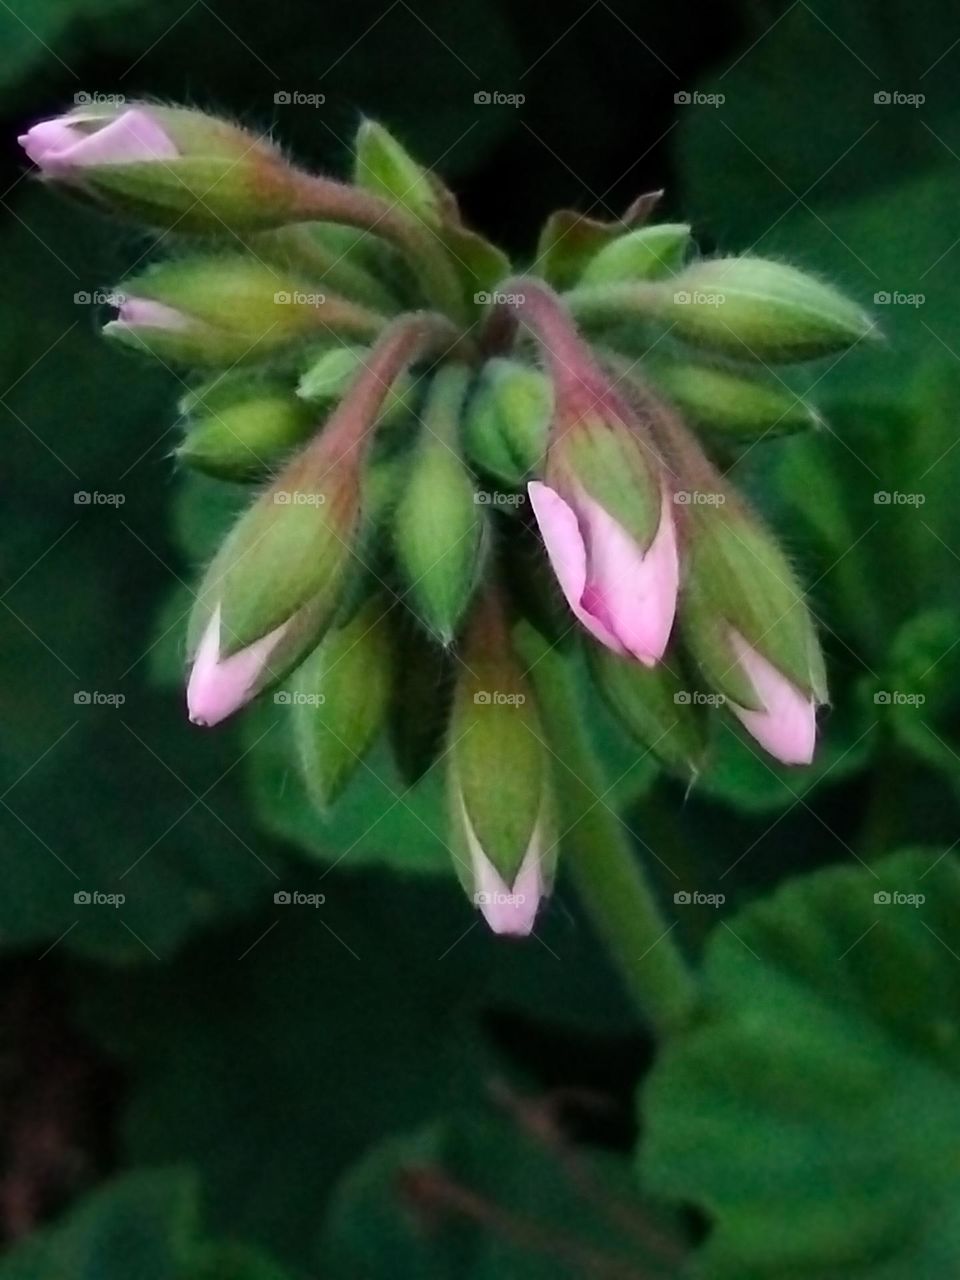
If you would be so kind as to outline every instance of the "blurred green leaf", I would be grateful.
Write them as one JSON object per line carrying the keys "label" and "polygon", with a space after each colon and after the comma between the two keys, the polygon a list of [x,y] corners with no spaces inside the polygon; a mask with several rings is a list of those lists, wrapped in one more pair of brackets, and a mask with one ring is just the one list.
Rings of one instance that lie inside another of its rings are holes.
{"label": "blurred green leaf", "polygon": [[678,1262],[683,1250],[671,1237],[665,1215],[651,1212],[637,1197],[627,1160],[606,1153],[540,1140],[498,1116],[459,1114],[442,1119],[415,1133],[392,1138],[375,1147],[347,1172],[331,1196],[321,1242],[320,1261],[324,1274],[367,1280],[456,1280],[500,1280],[577,1280],[586,1275],[642,1275],[652,1265]]}
{"label": "blurred green leaf", "polygon": [[288,1275],[266,1259],[238,1246],[210,1243],[201,1234],[198,1179],[186,1170],[169,1169],[128,1173],[94,1191],[69,1213],[65,1221],[41,1231],[11,1251],[0,1264],[0,1280],[148,1280],[260,1280],[282,1280]]}
{"label": "blurred green leaf", "polygon": [[454,882],[348,872],[353,854],[347,851],[335,875],[301,863],[282,883],[280,892],[325,895],[316,907],[295,899],[272,907],[233,933],[190,947],[171,965],[136,972],[92,973],[83,986],[85,1022],[109,1052],[125,1060],[135,1084],[125,1128],[126,1150],[134,1162],[187,1162],[202,1170],[217,1229],[254,1240],[295,1261],[304,1261],[324,1196],[346,1165],[384,1136],[425,1122],[446,1107],[468,1105],[501,1063],[485,1027],[493,1014],[573,1031],[620,1031],[634,1025],[616,979],[601,961],[597,941],[557,902],[544,912],[536,937],[516,946],[488,934]]}
{"label": "blurred green leaf", "polygon": [[795,881],[715,930],[706,954],[707,1016],[703,1024],[665,1049],[644,1092],[646,1131],[640,1162],[654,1191],[701,1206],[714,1219],[703,1255],[704,1274],[713,1277],[809,1276],[829,1280],[859,1276],[897,1280],[946,1274],[960,1244],[954,1129],[960,1120],[960,970],[954,947],[960,922],[960,869],[950,855],[916,849],[867,867],[831,869]]}

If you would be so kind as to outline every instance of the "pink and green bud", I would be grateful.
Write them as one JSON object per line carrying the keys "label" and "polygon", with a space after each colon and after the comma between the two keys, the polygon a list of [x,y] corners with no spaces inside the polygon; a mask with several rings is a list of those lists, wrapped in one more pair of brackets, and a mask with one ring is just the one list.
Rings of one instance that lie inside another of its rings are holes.
{"label": "pink and green bud", "polygon": [[678,547],[671,490],[663,464],[641,423],[584,346],[558,298],[537,283],[520,279],[508,286],[522,318],[540,342],[551,372],[554,406],[542,480],[530,481],[527,491],[554,574],[575,616],[601,642],[616,652],[653,666],[663,655],[673,627],[679,579]]}
{"label": "pink and green bud", "polygon": [[398,567],[405,584],[408,601],[427,629],[444,644],[451,644],[482,571],[486,543],[485,508],[479,503],[473,480],[460,455],[459,434],[460,415],[470,378],[468,367],[450,362],[433,374],[422,411],[422,431],[414,449],[406,482],[394,516],[394,538]]}
{"label": "pink and green bud", "polygon": [[354,196],[347,185],[305,175],[291,166],[267,137],[203,112],[142,102],[120,107],[84,107],[32,127],[19,141],[46,177],[64,182],[117,212],[160,226],[208,234],[269,229],[294,221],[324,219],[368,226],[383,212],[384,206]]}
{"label": "pink and green bud", "polygon": [[149,109],[132,108],[112,118],[80,111],[37,123],[17,140],[45,177],[81,183],[88,172],[106,166],[170,161],[179,155],[178,147]]}
{"label": "pink and green bud", "polygon": [[306,342],[336,343],[346,338],[373,338],[386,323],[385,318],[337,295],[324,292],[310,282],[281,274],[251,256],[233,254],[182,259],[158,264],[115,290],[121,300],[117,318],[104,325],[104,334],[127,345],[146,350],[164,360],[197,365],[252,363],[284,348]]}
{"label": "pink and green bud", "polygon": [[680,489],[687,551],[680,614],[682,636],[706,683],[764,748],[785,764],[801,764],[810,762],[815,748],[817,707],[827,699],[825,669],[815,626],[790,563],[773,536],[745,506],[704,456],[694,439],[671,414],[659,417],[660,430],[669,431],[668,451],[685,487]]}
{"label": "pink and green bud", "polygon": [[555,865],[549,760],[532,688],[518,662],[498,600],[488,595],[475,609],[467,629],[449,729],[448,784],[455,868],[463,886],[495,933],[525,935],[531,933],[541,898],[550,892]]}
{"label": "pink and green bud", "polygon": [[[288,463],[234,527],[208,569],[191,616],[187,645],[195,666],[190,682],[190,715],[207,723],[208,699],[219,720],[293,669],[320,640],[336,617],[356,564],[353,547],[361,522],[361,473],[376,417],[393,381],[408,364],[450,337],[426,316],[395,322],[373,350],[367,366],[322,432]],[[230,663],[238,655],[244,655],[241,664]]]}

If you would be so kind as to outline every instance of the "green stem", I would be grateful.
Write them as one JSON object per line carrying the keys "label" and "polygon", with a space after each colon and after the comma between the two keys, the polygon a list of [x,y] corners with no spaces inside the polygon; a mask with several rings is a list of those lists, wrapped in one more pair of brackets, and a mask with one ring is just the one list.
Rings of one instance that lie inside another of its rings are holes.
{"label": "green stem", "polygon": [[632,848],[626,829],[602,798],[607,789],[600,766],[583,727],[585,719],[568,663],[540,637],[527,628],[522,638],[551,745],[560,759],[558,787],[563,817],[563,865],[574,878],[582,900],[620,973],[638,1010],[661,1036],[679,1031],[689,1022],[698,1001],[698,983],[674,939],[672,927],[665,919]]}
{"label": "green stem", "polygon": [[396,247],[417,273],[424,294],[434,306],[462,324],[469,319],[466,297],[455,268],[437,232],[413,215],[358,187],[298,172],[296,182],[298,201],[292,216],[297,220],[337,222],[371,232]]}

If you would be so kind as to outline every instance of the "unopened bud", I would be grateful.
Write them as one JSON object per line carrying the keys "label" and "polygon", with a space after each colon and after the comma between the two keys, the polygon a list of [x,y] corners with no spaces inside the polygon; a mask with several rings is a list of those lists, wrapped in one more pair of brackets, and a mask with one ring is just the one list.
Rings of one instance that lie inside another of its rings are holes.
{"label": "unopened bud", "polygon": [[525,935],[531,932],[541,897],[550,891],[556,856],[552,832],[549,761],[533,693],[514,653],[499,603],[490,596],[479,603],[468,628],[449,730],[448,781],[455,867],[466,890],[495,933]]}
{"label": "unopened bud", "polygon": [[[817,706],[827,699],[823,659],[813,622],[790,564],[771,534],[728,492],[723,503],[698,503],[686,507],[688,556],[681,607],[683,637],[708,686],[724,697],[726,704],[762,746],[782,762],[792,764],[810,763],[815,747]],[[709,482],[700,480],[700,493]]]}
{"label": "unopened bud", "polygon": [[621,235],[600,249],[588,262],[580,278],[582,285],[596,285],[608,283],[624,283],[634,280],[648,280],[676,276],[692,243],[690,226],[686,224],[654,224]]}
{"label": "unopened bud", "polygon": [[268,472],[285,454],[305,440],[316,423],[315,411],[277,384],[229,374],[183,397],[181,407],[187,418],[187,433],[175,453],[179,460],[195,469],[218,478],[240,481],[254,479]]}
{"label": "unopened bud", "polygon": [[553,405],[553,391],[549,378],[539,369],[512,359],[496,357],[485,362],[467,404],[464,416],[464,443],[470,458],[479,469],[512,487],[520,487],[532,473],[542,466]]}
{"label": "unopened bud", "polygon": [[645,365],[650,377],[691,422],[719,435],[745,439],[789,434],[817,427],[822,420],[814,408],[779,382],[763,381],[732,369],[699,363],[664,360]]}
{"label": "unopened bud", "polygon": [[632,229],[645,224],[663,193],[658,191],[641,196],[633,202],[620,221],[605,221],[589,217],[578,211],[561,209],[552,213],[544,223],[539,239],[533,268],[556,289],[568,289],[577,283],[586,265],[601,250]]}
{"label": "unopened bud", "polygon": [[[321,354],[300,377],[296,390],[297,397],[320,408],[327,407],[337,402],[369,359],[370,348],[361,346],[337,346]],[[413,411],[415,405],[414,378],[408,373],[404,373],[397,379],[386,398],[378,420],[385,423],[396,422]]]}
{"label": "unopened bud", "polygon": [[441,224],[447,211],[441,186],[406,150],[388,130],[375,121],[368,119],[362,122],[356,136],[354,180],[358,185],[377,194],[390,203],[408,211],[420,220],[435,227]]}
{"label": "unopened bud", "polygon": [[411,361],[448,339],[446,326],[438,327],[426,316],[396,320],[372,352],[369,363],[322,432],[289,463],[236,524],[208,569],[191,617],[187,648],[195,657],[187,696],[192,720],[214,724],[297,665],[320,640],[339,610],[353,559],[353,543],[361,523],[360,472],[371,437],[371,426],[393,381]]}
{"label": "unopened bud", "polygon": [[567,298],[580,319],[611,321],[639,318],[669,326],[671,335],[688,343],[746,359],[791,361],[809,359],[847,349],[877,330],[871,318],[838,290],[793,267],[758,257],[709,259],[691,264],[668,282],[583,286]]}
{"label": "unopened bud", "polygon": [[484,548],[484,509],[477,504],[473,481],[459,453],[458,432],[460,413],[469,378],[466,368],[451,364],[435,372],[423,409],[423,430],[415,448],[405,489],[394,514],[394,533],[399,567],[406,581],[412,605],[429,630],[449,645],[478,580]]}
{"label": "unopened bud", "polygon": [[612,712],[634,738],[669,769],[688,776],[698,774],[706,751],[706,704],[693,696],[692,682],[682,669],[677,655],[671,650],[660,664],[653,669],[622,658],[605,647],[591,645],[588,651],[593,679]]}
{"label": "unopened bud", "polygon": [[554,409],[542,481],[530,481],[528,494],[552,568],[575,616],[599,641],[621,654],[630,654],[649,666],[657,662],[664,652],[673,624],[680,575],[673,505],[665,470],[652,439],[582,342],[559,298],[537,282],[520,279],[505,286],[517,300],[517,315],[533,330],[549,363],[554,393]]}
{"label": "unopened bud", "polygon": [[104,325],[104,334],[132,346],[147,349],[163,359],[198,365],[231,364],[257,360],[283,347],[309,339],[336,342],[345,337],[372,337],[384,326],[384,318],[339,296],[326,294],[301,281],[283,277],[253,257],[235,254],[162,262],[119,287],[116,293],[122,298],[116,319]]}
{"label": "unopened bud", "polygon": [[344,626],[333,626],[293,675],[285,701],[291,706],[300,771],[310,795],[321,810],[333,803],[362,760],[385,720],[391,691],[392,649],[386,617],[389,608],[379,596],[369,599]]}
{"label": "unopened bud", "polygon": [[63,181],[123,212],[157,225],[177,227],[181,231],[221,232],[224,228],[251,229],[278,225],[295,217],[300,199],[295,173],[268,138],[202,112],[138,102],[125,107],[83,107],[58,118],[39,123],[19,140],[46,177]]}

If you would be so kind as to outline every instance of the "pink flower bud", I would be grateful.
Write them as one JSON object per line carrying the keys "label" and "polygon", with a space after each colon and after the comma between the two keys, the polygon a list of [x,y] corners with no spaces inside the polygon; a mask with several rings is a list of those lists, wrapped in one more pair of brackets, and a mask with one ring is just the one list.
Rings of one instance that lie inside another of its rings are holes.
{"label": "pink flower bud", "polygon": [[216,607],[211,617],[196,653],[187,688],[187,704],[190,721],[198,725],[213,726],[235,712],[256,694],[262,673],[267,669],[269,656],[285,632],[287,624],[283,624],[249,646],[224,659],[220,660],[220,606]]}
{"label": "pink flower bud", "polygon": [[731,630],[730,640],[741,667],[752,684],[763,710],[750,710],[730,702],[730,708],[748,731],[769,753],[785,764],[809,764],[813,758],[816,736],[816,700],[800,690],[755,649],[735,630]]}
{"label": "pink flower bud", "polygon": [[[64,116],[38,123],[17,139],[28,155],[47,175],[66,179],[72,171],[91,166],[169,160],[178,156],[178,150],[164,130],[146,110],[132,108],[113,118],[77,114]],[[99,128],[87,129],[101,119],[105,121]]]}
{"label": "pink flower bud", "polygon": [[548,891],[543,872],[540,827],[536,828],[513,883],[508,885],[481,847],[464,805],[461,800],[463,822],[472,866],[474,890],[474,900],[492,931],[500,935],[528,936],[532,931],[541,898]]}
{"label": "pink flower bud", "polygon": [[129,297],[120,302],[116,318],[104,326],[105,330],[122,328],[127,330],[141,328],[176,330],[187,328],[191,323],[190,319],[177,309],[151,299],[135,297]]}
{"label": "pink flower bud", "polygon": [[655,536],[645,551],[599,503],[572,483],[561,493],[539,480],[528,483],[528,493],[553,571],[574,614],[596,639],[620,655],[631,655],[651,667],[662,657],[672,629],[678,588],[679,570],[676,533],[669,494],[663,489],[659,524]]}

